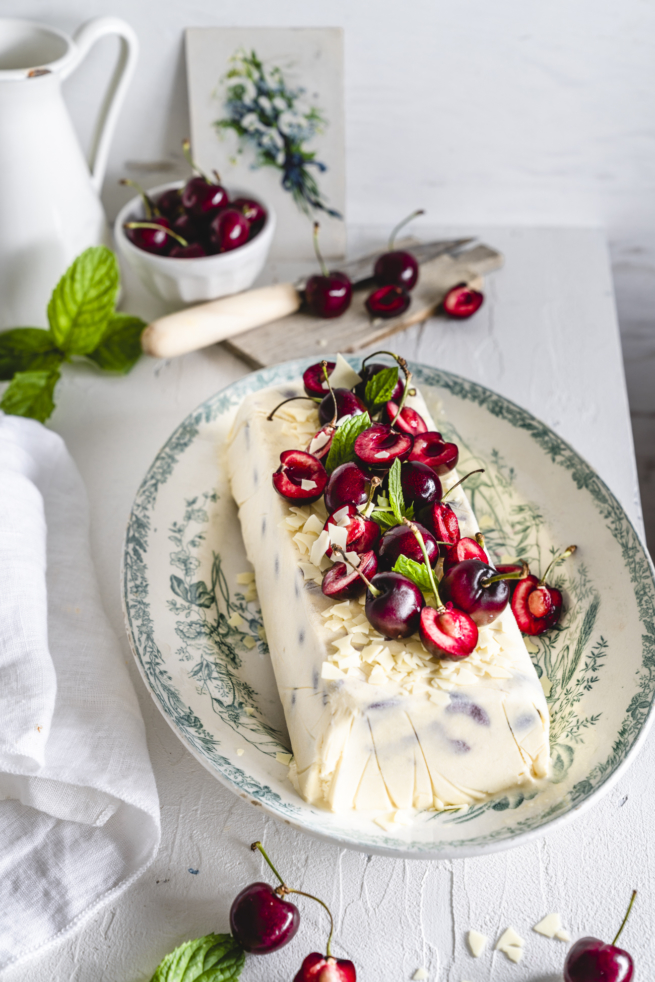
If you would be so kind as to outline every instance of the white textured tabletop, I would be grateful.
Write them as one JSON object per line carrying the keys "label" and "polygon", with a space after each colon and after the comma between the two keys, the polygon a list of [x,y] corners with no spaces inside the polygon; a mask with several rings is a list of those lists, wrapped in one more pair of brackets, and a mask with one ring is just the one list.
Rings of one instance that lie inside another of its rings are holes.
{"label": "white textured tabletop", "polygon": [[[633,888],[639,888],[638,907],[621,941],[636,957],[638,978],[645,978],[655,955],[655,938],[650,928],[655,891],[649,869],[655,795],[655,742],[651,739],[626,775],[593,810],[551,835],[519,848],[484,858],[449,861],[405,861],[373,857],[319,842],[267,817],[220,785],[182,746],[150,698],[132,662],[121,613],[119,577],[123,533],[135,491],[159,447],[188,412],[216,390],[245,374],[248,368],[218,346],[168,363],[143,359],[129,377],[112,379],[81,367],[68,372],[58,391],[58,406],[50,424],[64,436],[86,482],[91,503],[96,566],[108,614],[121,638],[144,714],[161,801],[163,834],[159,858],[119,902],[94,916],[67,942],[7,973],[8,982],[135,982],[149,979],[162,956],[185,939],[228,929],[228,910],[235,894],[253,879],[268,878],[248,843],[262,838],[290,885],[321,895],[333,909],[337,926],[335,954],[355,960],[360,982],[409,979],[422,966],[432,982],[549,982],[559,980],[567,945],[538,936],[530,928],[545,915],[558,910],[573,938],[587,933],[611,940]],[[472,321],[458,324],[435,319],[394,339],[393,348],[411,359],[443,367],[491,387],[536,414],[578,449],[612,488],[639,529],[641,522],[635,462],[611,280],[603,234],[595,229],[485,229],[484,240],[504,252],[507,266],[487,280],[487,302]],[[295,940],[275,955],[247,958],[242,982],[290,982],[306,954],[323,946],[326,926],[320,907],[302,899],[302,926]],[[526,955],[519,966],[488,950],[477,961],[468,953],[464,934],[473,927],[495,940],[510,923],[526,940]],[[124,308],[147,317],[156,313],[156,305],[128,280]],[[373,229],[358,229],[351,237],[353,252],[380,239]]]}

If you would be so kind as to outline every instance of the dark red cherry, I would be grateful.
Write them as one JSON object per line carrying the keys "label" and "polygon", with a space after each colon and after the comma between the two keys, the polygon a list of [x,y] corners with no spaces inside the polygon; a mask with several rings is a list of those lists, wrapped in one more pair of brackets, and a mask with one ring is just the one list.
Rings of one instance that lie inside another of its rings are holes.
{"label": "dark red cherry", "polygon": [[425,464],[410,459],[401,465],[401,483],[405,505],[414,504],[415,514],[422,508],[440,500],[442,496],[442,488],[440,480],[433,470]]}
{"label": "dark red cherry", "polygon": [[456,514],[450,505],[444,501],[438,501],[421,512],[422,521],[434,535],[438,542],[445,543],[451,546],[455,545],[460,539],[459,523]]}
{"label": "dark red cherry", "polygon": [[257,882],[248,886],[237,895],[230,909],[230,926],[232,934],[245,951],[252,954],[267,954],[278,950],[291,941],[297,932],[300,925],[300,914],[296,906],[278,896],[269,884],[262,882]]}
{"label": "dark red cherry", "polygon": [[[347,530],[346,551],[362,554],[376,549],[380,536],[380,529],[377,523],[360,515],[353,503],[343,506],[328,517],[324,527],[326,531],[330,526],[339,525]],[[332,558],[332,546],[326,552],[327,557]],[[364,574],[369,575],[364,569]]]}
{"label": "dark red cherry", "polygon": [[386,404],[384,415],[385,421],[393,425],[395,429],[409,434],[415,436],[427,431],[427,425],[423,419],[417,411],[407,406],[404,407],[398,416],[398,406],[395,402],[391,401]]}
{"label": "dark red cherry", "polygon": [[[403,555],[419,563],[423,563],[424,559],[422,551],[416,537],[410,528],[405,525],[398,525],[388,530],[382,535],[378,552],[381,570],[392,570],[399,556]],[[439,557],[439,546],[430,532],[421,524],[415,523],[424,540],[431,565],[435,565]]]}
{"label": "dark red cherry", "polygon": [[194,176],[187,183],[182,192],[182,205],[197,218],[205,217],[210,218],[229,205],[229,197],[223,185],[211,183],[201,176]]}
{"label": "dark red cherry", "polygon": [[442,476],[453,470],[458,461],[459,453],[458,446],[453,443],[445,442],[441,434],[435,431],[420,433],[415,439],[409,459],[423,462],[429,466],[438,474]]}
{"label": "dark red cherry", "polygon": [[562,593],[557,589],[546,584],[541,584],[536,576],[531,575],[517,582],[514,589],[511,606],[519,627],[523,633],[533,636],[541,635],[556,625],[560,619],[563,603]]}
{"label": "dark red cherry", "polygon": [[325,491],[325,504],[329,513],[333,513],[343,506],[350,504],[357,506],[362,506],[368,501],[369,491],[369,478],[355,462],[347,462],[337,467],[330,476]]}
{"label": "dark red cherry", "polygon": [[331,271],[328,275],[316,274],[308,279],[305,288],[305,295],[308,307],[315,316],[327,319],[339,317],[347,310],[350,305],[352,297],[352,283],[346,274],[336,271]]}
{"label": "dark red cherry", "polygon": [[570,949],[565,960],[564,973],[564,982],[629,982],[633,978],[634,968],[633,960],[628,952],[611,944],[607,944],[594,937],[585,937],[578,940]]}
{"label": "dark red cherry", "polygon": [[398,432],[385,424],[379,423],[373,425],[358,435],[354,444],[354,451],[360,461],[374,468],[389,468],[393,463],[395,459],[403,459],[409,454],[412,444],[412,439],[409,435]]}
{"label": "dark red cherry", "polygon": [[509,601],[509,588],[506,580],[494,578],[498,575],[494,568],[477,559],[468,559],[456,564],[445,573],[439,584],[439,591],[442,598],[451,601],[455,607],[467,613],[478,626],[483,626],[492,622],[505,610]]}
{"label": "dark red cherry", "polygon": [[[381,371],[391,367],[380,363],[371,363],[363,366],[359,372],[362,381],[355,386],[354,391],[363,401],[365,394],[367,383],[376,375]],[[401,400],[404,390],[404,381],[399,377],[395,388],[392,394],[392,399],[398,402]]]}
{"label": "dark red cherry", "polygon": [[475,539],[468,537],[464,537],[457,540],[457,542],[447,550],[444,556],[444,573],[458,563],[470,559],[477,559],[484,563],[488,563],[488,557],[484,550]]}
{"label": "dark red cherry", "polygon": [[480,292],[471,288],[465,283],[460,283],[450,289],[445,296],[443,302],[443,310],[451,317],[457,319],[464,319],[470,317],[481,307],[484,300],[484,295]]}
{"label": "dark red cherry", "polygon": [[324,595],[336,600],[353,599],[362,595],[366,589],[364,580],[359,576],[360,572],[369,579],[376,575],[378,565],[376,554],[372,551],[361,553],[360,564],[357,571],[343,561],[337,562],[324,573],[322,584],[322,591]]}
{"label": "dark red cherry", "polygon": [[449,602],[439,609],[427,606],[422,609],[420,621],[420,638],[427,651],[436,657],[465,658],[471,654],[478,642],[478,627],[468,614],[456,608]]}
{"label": "dark red cherry", "polygon": [[407,310],[411,301],[409,293],[401,287],[390,285],[380,287],[371,293],[366,300],[365,305],[371,317],[386,319],[399,316]]}
{"label": "dark red cherry", "polygon": [[312,438],[307,448],[307,452],[315,456],[321,461],[326,459],[330,451],[335,430],[329,423],[318,431]]}
{"label": "dark red cherry", "polygon": [[263,225],[266,219],[267,215],[266,211],[262,205],[253,199],[245,198],[238,198],[231,202],[231,206],[242,213],[250,225]]}
{"label": "dark red cherry", "polygon": [[178,188],[170,188],[162,193],[156,201],[156,206],[158,211],[172,222],[179,215],[182,210],[182,191]]}
{"label": "dark red cherry", "polygon": [[197,242],[187,244],[187,246],[182,246],[176,243],[169,254],[171,258],[184,258],[188,259],[205,257],[207,254],[205,250],[201,244]]}
{"label": "dark red cherry", "polygon": [[229,207],[221,210],[212,221],[210,227],[210,242],[217,251],[221,253],[235,249],[245,244],[248,240],[249,224],[242,214],[233,208]]}
{"label": "dark red cherry", "polygon": [[356,971],[353,962],[343,959],[337,959],[333,957],[314,952],[305,958],[300,969],[294,978],[294,982],[356,982]]}
{"label": "dark red cherry", "polygon": [[366,593],[365,612],[367,618],[373,627],[386,638],[395,639],[406,638],[415,633],[419,626],[421,611],[425,604],[423,595],[418,587],[410,580],[398,573],[392,572],[381,572],[372,578],[371,583],[379,595],[375,597],[369,588]]}
{"label": "dark red cherry", "polygon": [[[308,367],[303,374],[303,382],[305,393],[310,397],[318,397],[323,398],[328,391],[328,387],[323,370],[322,363],[319,362]],[[336,363],[328,361],[326,366],[329,377],[334,370]]]}
{"label": "dark red cherry", "polygon": [[307,452],[295,450],[287,450],[280,455],[281,465],[273,475],[273,484],[277,492],[283,497],[290,501],[308,504],[319,499],[324,492],[328,479],[324,466],[317,458]]}
{"label": "dark red cherry", "polygon": [[199,241],[206,237],[207,230],[205,224],[201,222],[193,216],[188,211],[183,211],[175,219],[172,226],[173,230],[189,242]]}
{"label": "dark red cherry", "polygon": [[418,262],[412,254],[404,250],[394,250],[384,254],[377,259],[374,268],[374,279],[379,286],[393,285],[411,291],[418,281],[419,269]]}
{"label": "dark red cherry", "polygon": [[[367,411],[364,404],[354,393],[347,389],[338,388],[333,390],[337,404],[337,420]],[[332,421],[334,414],[334,402],[332,394],[328,393],[319,405],[318,413],[319,417],[319,421],[323,426]]]}
{"label": "dark red cherry", "polygon": [[156,227],[129,227],[130,222],[124,227],[127,236],[134,245],[143,250],[153,254],[167,255],[175,241],[166,231],[171,227],[168,218],[161,216],[153,216],[144,221],[147,225]]}

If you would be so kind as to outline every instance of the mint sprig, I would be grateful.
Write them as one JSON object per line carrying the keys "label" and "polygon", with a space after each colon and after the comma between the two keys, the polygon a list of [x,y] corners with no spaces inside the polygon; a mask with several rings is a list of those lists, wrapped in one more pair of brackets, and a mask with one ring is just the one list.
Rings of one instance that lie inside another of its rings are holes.
{"label": "mint sprig", "polygon": [[210,934],[200,938],[185,942],[164,958],[156,970],[150,982],[237,982],[245,960],[245,953],[237,941],[229,934]]}
{"label": "mint sprig", "polygon": [[372,425],[369,414],[365,412],[346,418],[335,431],[325,465],[326,470],[330,473],[342,464],[355,460],[354,444],[357,437]]}
{"label": "mint sprig", "polygon": [[30,417],[45,423],[55,408],[54,393],[62,364],[78,356],[85,356],[103,370],[126,373],[134,366],[141,353],[140,336],[145,324],[138,318],[114,312],[114,307],[119,287],[119,269],[114,253],[103,245],[85,250],[66,271],[55,288],[48,306],[49,331],[31,327],[11,329],[0,334],[0,381],[11,380],[0,401],[0,406],[6,413]]}
{"label": "mint sprig", "polygon": [[392,571],[402,574],[416,584],[423,593],[433,593],[430,576],[424,563],[419,563],[404,555],[400,555],[395,564]]}
{"label": "mint sprig", "polygon": [[405,512],[405,506],[401,480],[401,465],[400,460],[396,457],[389,472],[388,483],[389,499],[392,511],[396,518],[398,523],[400,523]]}
{"label": "mint sprig", "polygon": [[399,369],[397,365],[382,370],[376,374],[367,382],[365,390],[364,400],[369,409],[371,415],[375,415],[384,404],[389,401],[397,385]]}

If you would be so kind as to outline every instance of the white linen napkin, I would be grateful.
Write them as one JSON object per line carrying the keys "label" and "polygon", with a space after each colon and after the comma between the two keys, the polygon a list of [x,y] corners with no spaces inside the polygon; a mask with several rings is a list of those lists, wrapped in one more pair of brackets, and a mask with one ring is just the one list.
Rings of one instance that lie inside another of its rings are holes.
{"label": "white linen napkin", "polygon": [[157,791],[147,749],[143,721],[120,646],[104,614],[90,554],[87,500],[82,480],[60,437],[35,421],[0,414],[0,971],[72,930],[86,916],[117,896],[154,860],[160,840],[160,818]]}

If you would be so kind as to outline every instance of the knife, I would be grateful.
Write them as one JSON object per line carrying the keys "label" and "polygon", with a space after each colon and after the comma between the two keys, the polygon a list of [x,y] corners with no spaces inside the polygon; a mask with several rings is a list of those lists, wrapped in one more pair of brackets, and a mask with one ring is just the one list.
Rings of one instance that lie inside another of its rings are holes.
{"label": "knife", "polygon": [[[296,312],[302,306],[304,289],[308,277],[304,276],[295,283],[275,284],[224,297],[170,314],[153,321],[144,331],[141,338],[143,352],[158,358],[170,358],[217,343],[256,327],[272,322]],[[472,237],[406,245],[420,264],[446,254],[455,255],[473,241]],[[339,264],[339,270],[349,276],[354,286],[361,286],[372,280],[375,261],[388,250],[381,249],[366,256]]]}

